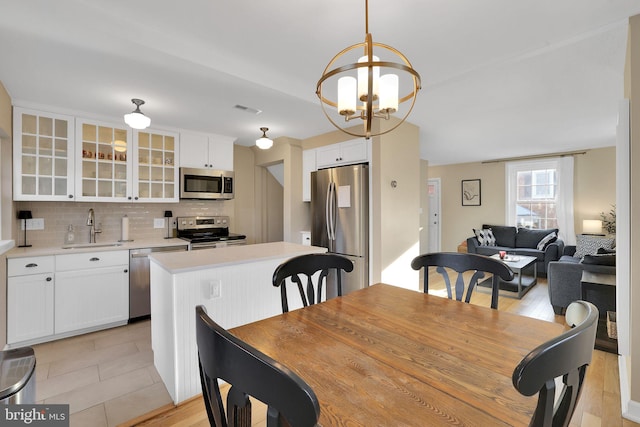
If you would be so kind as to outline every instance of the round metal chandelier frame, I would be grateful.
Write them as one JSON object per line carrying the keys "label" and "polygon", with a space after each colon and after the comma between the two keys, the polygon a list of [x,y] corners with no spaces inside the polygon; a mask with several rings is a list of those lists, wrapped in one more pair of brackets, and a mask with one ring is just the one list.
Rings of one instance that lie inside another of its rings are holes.
{"label": "round metal chandelier frame", "polygon": [[[338,129],[352,136],[368,138],[385,134],[395,129],[403,123],[411,112],[415,104],[417,94],[421,87],[420,75],[415,71],[406,56],[393,47],[380,43],[373,43],[371,35],[368,31],[368,2],[366,2],[366,34],[365,41],[346,48],[333,57],[325,69],[317,84],[316,93],[320,100],[323,112],[329,121]],[[338,109],[338,103],[328,98],[323,95],[323,84],[329,79],[342,73],[367,67],[368,71],[366,102],[355,106],[360,113],[352,112],[340,112],[344,117],[346,123],[353,119],[359,118],[363,120],[364,127],[362,132],[357,132],[342,126],[335,121],[330,115],[326,108]],[[372,132],[372,122],[374,118],[388,119],[394,111],[382,110],[374,111],[376,96],[372,96],[374,84],[374,67],[397,69],[409,74],[412,80],[412,90],[404,96],[398,95],[398,105],[411,100],[410,106],[400,121],[385,131]],[[364,49],[366,62],[357,62],[333,68],[334,64],[346,54],[358,48]],[[374,47],[388,51],[401,59],[402,63],[383,61],[374,61]]]}

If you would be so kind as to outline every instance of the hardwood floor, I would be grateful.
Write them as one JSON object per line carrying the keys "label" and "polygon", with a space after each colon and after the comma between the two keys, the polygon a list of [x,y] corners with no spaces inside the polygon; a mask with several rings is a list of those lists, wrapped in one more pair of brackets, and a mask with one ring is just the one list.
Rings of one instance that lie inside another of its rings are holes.
{"label": "hardwood floor", "polygon": [[[72,427],[97,426],[208,426],[207,418],[201,396],[174,407],[153,365],[150,347],[150,325],[148,321],[109,330],[35,346],[37,362],[37,378],[36,382],[38,401],[49,403],[70,403]],[[587,374],[586,384],[575,414],[571,422],[570,427],[640,427],[637,423],[622,419],[620,412],[620,397],[617,355],[594,350],[593,360]],[[549,303],[546,282],[543,278],[520,300],[504,296],[500,297],[499,310],[555,322],[564,323],[564,316],[555,316]],[[265,407],[258,402],[254,406],[253,426],[265,426]],[[473,304],[489,306],[491,295],[477,291],[472,299]],[[446,296],[445,290],[438,286],[435,276],[429,293]]]}

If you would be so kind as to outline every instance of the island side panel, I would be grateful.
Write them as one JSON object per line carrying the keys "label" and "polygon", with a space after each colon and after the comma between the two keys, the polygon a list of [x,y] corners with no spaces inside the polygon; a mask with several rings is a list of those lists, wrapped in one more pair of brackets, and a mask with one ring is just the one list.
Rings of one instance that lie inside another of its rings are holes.
{"label": "island side panel", "polygon": [[[155,362],[157,369],[167,372],[161,376],[173,400],[177,404],[201,393],[198,365],[195,331],[195,307],[201,304],[205,306],[209,315],[224,328],[228,329],[276,315],[282,312],[279,288],[272,286],[272,275],[277,266],[290,257],[285,257],[197,270],[174,274],[171,281],[166,280],[167,272],[153,262],[151,272],[152,294],[155,285],[164,286],[170,285],[171,293],[161,290],[158,295],[168,296],[172,299],[170,308],[165,307],[167,300],[152,297],[152,331],[157,328],[157,334],[152,333],[152,337],[167,343],[162,345],[153,344]],[[302,306],[299,296],[290,293],[290,308],[294,309]],[[162,307],[156,314],[153,307],[155,301]],[[160,276],[160,280],[154,285],[156,275]],[[297,288],[289,286],[290,290],[297,292]],[[156,323],[157,315],[162,318]],[[166,334],[174,335],[167,339]]]}
{"label": "island side panel", "polygon": [[151,325],[151,345],[154,357],[154,364],[168,391],[175,403],[177,395],[176,366],[177,359],[176,350],[176,337],[174,319],[175,315],[172,295],[174,290],[173,282],[174,277],[156,263],[150,262],[150,277]]}

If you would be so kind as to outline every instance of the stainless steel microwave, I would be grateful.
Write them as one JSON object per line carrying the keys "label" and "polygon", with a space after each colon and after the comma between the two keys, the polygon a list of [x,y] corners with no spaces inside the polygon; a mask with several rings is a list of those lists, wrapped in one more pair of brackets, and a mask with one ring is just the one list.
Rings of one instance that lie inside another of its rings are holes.
{"label": "stainless steel microwave", "polygon": [[205,199],[209,200],[232,199],[234,196],[234,172],[218,170],[195,168],[180,168],[180,199]]}

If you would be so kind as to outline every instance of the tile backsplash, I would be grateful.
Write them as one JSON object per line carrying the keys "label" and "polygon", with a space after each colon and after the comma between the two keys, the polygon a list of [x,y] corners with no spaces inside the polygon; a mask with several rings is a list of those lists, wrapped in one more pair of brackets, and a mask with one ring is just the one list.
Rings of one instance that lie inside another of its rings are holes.
{"label": "tile backsplash", "polygon": [[[93,207],[96,225],[102,229],[102,233],[96,235],[97,242],[112,242],[122,239],[122,218],[125,214],[129,219],[129,239],[138,240],[144,240],[154,238],[163,238],[166,234],[166,225],[162,228],[154,228],[154,218],[164,218],[164,212],[169,209],[173,214],[173,221],[180,216],[226,215],[232,217],[233,207],[233,201],[209,201],[183,200],[178,203],[91,203],[69,202],[14,202],[15,210],[31,210],[33,218],[44,218],[44,230],[27,230],[27,243],[37,247],[50,247],[64,244],[66,233],[70,224],[74,225],[75,235],[75,243],[89,243],[89,228],[86,224],[89,209]],[[16,229],[14,236],[17,245],[24,243],[24,232],[21,228],[22,221],[15,219]],[[175,224],[171,223],[172,236],[175,231]],[[233,227],[233,218],[231,218],[231,232],[235,231]]]}

